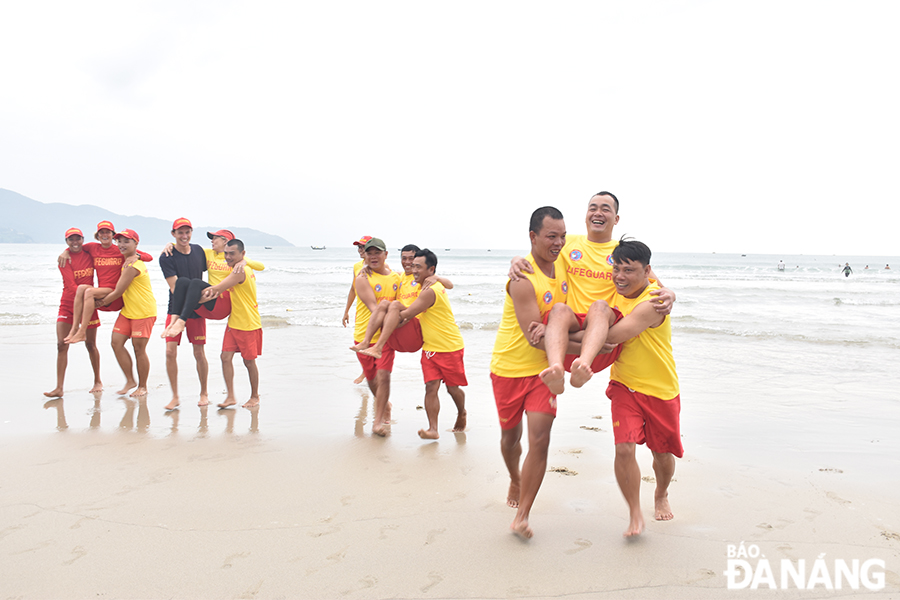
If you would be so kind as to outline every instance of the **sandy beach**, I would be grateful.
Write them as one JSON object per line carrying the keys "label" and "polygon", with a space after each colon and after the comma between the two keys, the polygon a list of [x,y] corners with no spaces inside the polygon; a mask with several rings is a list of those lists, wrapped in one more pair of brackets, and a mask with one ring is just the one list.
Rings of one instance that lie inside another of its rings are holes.
{"label": "sandy beach", "polygon": [[[686,456],[679,461],[671,493],[675,521],[649,522],[639,540],[623,541],[627,513],[612,472],[613,449],[604,379],[563,395],[550,449],[549,470],[531,516],[536,536],[526,543],[507,531],[514,513],[504,503],[508,479],[498,448],[499,431],[487,371],[493,331],[466,331],[469,428],[463,435],[444,432],[438,442],[422,442],[415,433],[425,422],[417,357],[403,356],[395,364],[392,432],[384,439],[369,436],[371,399],[363,386],[351,385],[359,370],[352,353],[340,354],[346,335],[335,328],[287,327],[267,329],[260,366],[262,403],[258,411],[198,409],[195,397],[197,385],[189,352],[180,357],[183,409],[167,414],[161,407],[169,400],[162,343],[151,344],[150,396],[136,403],[106,391],[98,400],[85,391],[89,385],[86,352],[72,348],[64,400],[46,402],[41,393],[52,381],[54,350],[51,331],[35,326],[7,326],[0,344],[6,381],[0,474],[0,579],[4,598],[661,598],[899,596],[900,585],[900,517],[895,455],[875,464],[866,456],[835,457],[786,446],[783,452],[763,452],[755,463],[736,449],[734,459],[719,445],[701,393],[683,415]],[[883,587],[830,590],[821,582],[810,589],[728,589],[728,545],[754,545],[771,562],[778,585],[780,560],[806,561],[807,574],[820,555],[834,572],[834,560],[883,560]],[[649,451],[637,453],[647,480],[641,492],[646,518],[651,517],[653,483]],[[212,401],[222,396],[215,340],[209,348]],[[102,348],[107,390],[122,380],[108,348]],[[450,429],[454,413],[449,398],[442,413],[442,429]],[[688,390],[692,385],[690,356],[680,366]],[[238,394],[248,390],[242,366],[237,365]],[[749,432],[738,444],[762,443]]]}

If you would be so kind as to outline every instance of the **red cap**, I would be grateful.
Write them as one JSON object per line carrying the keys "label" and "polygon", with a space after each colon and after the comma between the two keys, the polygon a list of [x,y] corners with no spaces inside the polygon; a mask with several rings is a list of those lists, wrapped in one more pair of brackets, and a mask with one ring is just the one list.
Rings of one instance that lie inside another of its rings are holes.
{"label": "red cap", "polygon": [[353,243],[354,246],[363,246],[372,239],[372,236],[363,236],[358,240],[354,242]]}
{"label": "red cap", "polygon": [[139,238],[138,234],[134,231],[130,229],[126,229],[120,232],[119,232],[114,235],[114,239],[118,239],[121,237],[129,238],[139,243]]}
{"label": "red cap", "polygon": [[215,237],[224,237],[228,241],[235,239],[235,235],[231,231],[222,229],[215,232],[207,232],[207,237],[211,240]]}
{"label": "red cap", "polygon": [[100,230],[107,229],[111,231],[115,232],[115,228],[111,222],[109,221],[102,221],[98,223],[97,228],[98,233]]}
{"label": "red cap", "polygon": [[82,231],[78,228],[76,228],[72,227],[74,228],[69,228],[65,233],[65,239],[67,239],[71,236],[76,235],[83,237],[84,237]]}
{"label": "red cap", "polygon": [[181,217],[175,220],[172,226],[172,232],[182,227],[188,227],[193,229],[191,222],[186,218]]}

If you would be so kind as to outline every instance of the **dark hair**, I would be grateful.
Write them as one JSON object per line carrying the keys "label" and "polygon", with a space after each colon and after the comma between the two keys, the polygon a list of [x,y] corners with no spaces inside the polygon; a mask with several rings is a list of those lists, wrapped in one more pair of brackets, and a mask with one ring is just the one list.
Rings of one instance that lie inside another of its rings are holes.
{"label": "dark hair", "polygon": [[416,251],[415,257],[425,257],[425,262],[427,267],[436,269],[438,261],[437,256],[431,251],[427,248]]}
{"label": "dark hair", "polygon": [[548,216],[552,219],[557,220],[561,220],[564,218],[562,213],[557,209],[551,206],[545,206],[535,210],[531,217],[529,231],[536,233],[539,233],[543,227],[544,218]]}
{"label": "dark hair", "polygon": [[400,252],[419,252],[420,248],[417,246],[413,244],[408,244],[402,248]]}
{"label": "dark hair", "polygon": [[233,246],[237,247],[237,252],[244,252],[244,246],[243,242],[239,239],[236,238],[231,240],[227,241],[226,246]]}
{"label": "dark hair", "polygon": [[615,213],[618,214],[619,210],[619,202],[616,196],[610,192],[606,191],[602,191],[593,195],[591,198],[603,195],[611,197],[614,201],[615,207]]}
{"label": "dark hair", "polygon": [[645,267],[650,264],[651,252],[648,246],[641,242],[623,237],[617,246],[613,251],[611,256],[613,261],[617,264],[621,264],[626,261],[631,262],[637,262],[641,264]]}

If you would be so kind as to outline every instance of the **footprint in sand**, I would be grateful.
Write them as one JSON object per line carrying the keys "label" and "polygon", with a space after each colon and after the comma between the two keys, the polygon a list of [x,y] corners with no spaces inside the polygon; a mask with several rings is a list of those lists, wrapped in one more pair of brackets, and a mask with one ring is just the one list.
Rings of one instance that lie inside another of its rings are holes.
{"label": "footprint in sand", "polygon": [[380,531],[379,539],[387,539],[386,533],[390,531],[394,531],[400,527],[397,525],[387,525],[382,527]]}
{"label": "footprint in sand", "polygon": [[440,574],[435,572],[431,572],[428,576],[429,581],[431,582],[420,588],[420,593],[425,593],[433,587],[442,582],[444,578]]}
{"label": "footprint in sand", "polygon": [[896,541],[900,541],[900,534],[893,532],[882,531],[880,535],[886,539]]}
{"label": "footprint in sand", "polygon": [[331,525],[327,530],[315,532],[312,531],[307,533],[308,536],[317,538],[339,532],[342,529],[336,525]]}
{"label": "footprint in sand", "polygon": [[580,426],[580,429],[589,431],[600,432],[605,431],[598,427]]}
{"label": "footprint in sand", "polygon": [[828,498],[844,506],[851,504],[851,502],[842,498],[841,498],[832,492],[828,492],[826,495]]}
{"label": "footprint in sand", "polygon": [[558,473],[567,476],[576,476],[578,473],[565,467],[549,467],[548,472]]}
{"label": "footprint in sand", "polygon": [[233,554],[227,557],[223,563],[222,567],[223,569],[232,568],[234,559],[243,558],[250,556],[250,552],[239,553]]}
{"label": "footprint in sand", "polygon": [[349,506],[354,498],[354,496],[350,495],[352,496],[345,496],[340,499],[341,505],[344,506]]}
{"label": "footprint in sand", "polygon": [[425,544],[427,545],[431,544],[435,542],[438,536],[446,531],[446,529],[443,528],[439,529],[432,530],[428,532]]}
{"label": "footprint in sand", "polygon": [[349,547],[348,546],[326,557],[326,560],[337,562],[343,560]]}
{"label": "footprint in sand", "polygon": [[588,540],[581,538],[579,538],[574,541],[575,545],[579,547],[567,550],[563,553],[570,555],[580,552],[589,548],[592,546],[592,543]]}
{"label": "footprint in sand", "polygon": [[842,473],[844,472],[840,469],[836,468],[820,468],[819,471],[821,472],[838,473]]}
{"label": "footprint in sand", "polygon": [[72,550],[73,558],[67,561],[62,562],[65,565],[70,565],[88,554],[87,550],[81,546],[77,546]]}

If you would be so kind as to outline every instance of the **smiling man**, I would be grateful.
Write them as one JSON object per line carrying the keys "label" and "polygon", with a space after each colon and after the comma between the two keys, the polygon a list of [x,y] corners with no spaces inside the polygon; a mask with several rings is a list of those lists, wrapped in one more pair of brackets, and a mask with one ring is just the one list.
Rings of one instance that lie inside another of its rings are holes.
{"label": "smiling man", "polygon": [[607,394],[610,399],[616,452],[614,465],[617,481],[629,507],[630,521],[624,536],[629,537],[641,534],[644,525],[640,504],[641,473],[635,455],[635,445],[645,443],[652,452],[656,486],[654,498],[656,520],[671,520],[673,516],[669,503],[667,491],[675,470],[675,458],[683,455],[680,431],[680,394],[671,341],[671,319],[655,310],[660,300],[651,294],[660,288],[652,276],[650,264],[651,252],[645,244],[632,240],[621,240],[613,252],[613,281],[617,289],[611,303],[624,317],[609,329],[608,342],[622,345],[621,355],[612,366]]}

